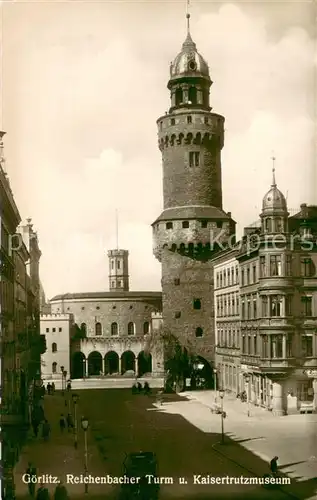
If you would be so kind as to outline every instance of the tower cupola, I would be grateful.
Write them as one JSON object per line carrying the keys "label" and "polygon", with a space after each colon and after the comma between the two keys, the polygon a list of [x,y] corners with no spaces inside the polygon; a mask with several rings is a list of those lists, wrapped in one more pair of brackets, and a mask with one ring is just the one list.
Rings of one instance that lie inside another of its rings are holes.
{"label": "tower cupola", "polygon": [[176,57],[170,66],[170,79],[168,83],[168,88],[171,93],[171,105],[170,112],[177,109],[190,108],[199,108],[210,112],[209,99],[209,89],[212,83],[209,74],[208,64],[202,56],[197,50],[196,45],[191,37],[189,24],[190,14],[187,12],[187,36],[182,46],[182,50]]}
{"label": "tower cupola", "polygon": [[288,215],[286,199],[284,195],[277,187],[275,176],[275,157],[272,158],[273,163],[272,174],[272,182],[270,190],[265,195],[262,202],[262,212],[260,216],[262,220],[262,230],[266,233],[284,233],[287,229],[287,225]]}
{"label": "tower cupola", "polygon": [[129,291],[129,282],[128,259],[129,254],[128,250],[118,249],[108,250],[109,266],[109,290],[115,292],[124,292]]}

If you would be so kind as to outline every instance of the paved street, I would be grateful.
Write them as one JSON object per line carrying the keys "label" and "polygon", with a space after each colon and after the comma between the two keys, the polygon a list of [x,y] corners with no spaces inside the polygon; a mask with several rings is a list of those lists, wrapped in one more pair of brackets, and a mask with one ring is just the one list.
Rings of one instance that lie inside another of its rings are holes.
{"label": "paved street", "polygon": [[[276,417],[263,409],[251,406],[250,418],[248,414],[248,405],[226,394],[224,400],[224,410],[228,413],[225,422],[225,432],[228,437],[235,442],[240,442],[246,452],[242,454],[240,449],[235,445],[227,444],[225,448],[226,454],[256,473],[260,473],[263,469],[263,461],[267,464],[275,454],[279,456],[279,463],[282,471],[294,480],[291,490],[300,497],[307,498],[306,491],[310,491],[312,481],[317,475],[317,415],[313,414],[282,417]],[[219,431],[221,423],[220,415],[211,413],[209,408],[213,406],[216,394],[212,391],[196,391],[184,393],[190,401],[176,402],[165,405],[162,411],[181,415],[193,425],[205,432],[212,433]],[[317,498],[317,483],[314,492],[311,498]],[[257,464],[254,455],[262,460]],[[247,450],[253,453],[247,453]]]}
{"label": "paved street", "polygon": [[[107,475],[118,476],[122,475],[122,464],[125,452],[144,450],[156,452],[159,461],[159,477],[173,477],[174,484],[161,485],[160,499],[222,499],[234,497],[239,499],[272,499],[272,491],[268,491],[260,486],[231,484],[225,485],[205,485],[193,484],[193,474],[239,477],[251,477],[250,473],[217,452],[213,447],[220,439],[217,428],[208,436],[181,416],[164,412],[169,407],[174,413],[173,405],[186,406],[198,405],[210,414],[209,410],[201,404],[181,400],[178,396],[165,396],[167,402],[162,411],[153,406],[154,399],[142,395],[132,396],[131,390],[101,390],[79,391],[80,399],[78,407],[78,415],[84,415],[90,420],[89,443],[89,472],[96,476]],[[65,480],[66,474],[83,474],[84,456],[82,430],[78,450],[74,449],[71,435],[60,436],[58,425],[59,414],[65,409],[62,397],[58,395],[45,397],[45,414],[53,425],[52,439],[50,443],[30,441],[23,454],[16,470],[17,495],[20,500],[25,496],[27,488],[21,481],[21,476],[26,469],[28,460],[33,460],[40,474],[48,473]],[[100,485],[89,485],[89,498],[118,498],[118,489]],[[84,498],[84,485],[68,485],[71,497]],[[275,500],[287,498],[283,492],[273,490]],[[178,477],[186,477],[187,485],[179,485]],[[249,453],[251,462],[253,456]],[[262,462],[263,470],[266,465]]]}

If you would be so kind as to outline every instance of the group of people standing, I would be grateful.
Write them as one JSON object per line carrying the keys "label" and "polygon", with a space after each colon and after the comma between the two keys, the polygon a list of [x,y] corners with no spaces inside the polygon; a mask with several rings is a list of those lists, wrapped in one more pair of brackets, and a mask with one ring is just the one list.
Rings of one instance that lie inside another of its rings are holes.
{"label": "group of people standing", "polygon": [[132,393],[134,394],[138,394],[143,393],[147,395],[151,393],[151,389],[148,382],[145,382],[143,388],[141,383],[136,381],[134,385],[132,387]]}
{"label": "group of people standing", "polygon": [[[30,481],[28,484],[29,495],[37,500],[50,500],[50,494],[48,490],[43,483],[40,483],[37,492],[36,489],[36,485],[37,471],[35,466],[30,462],[29,463],[26,472],[29,475]],[[67,490],[62,481],[60,481],[57,485],[54,492],[53,500],[69,500],[69,496]],[[32,478],[35,478],[35,482],[32,482]]]}

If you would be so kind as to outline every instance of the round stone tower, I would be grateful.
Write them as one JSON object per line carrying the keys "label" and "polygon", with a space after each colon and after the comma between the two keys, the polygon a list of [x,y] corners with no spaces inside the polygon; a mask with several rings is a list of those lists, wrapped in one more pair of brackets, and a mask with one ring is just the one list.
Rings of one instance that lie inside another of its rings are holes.
{"label": "round stone tower", "polygon": [[190,34],[188,13],[187,18],[187,36],[180,52],[171,64],[168,85],[171,104],[168,112],[157,120],[158,130],[158,144],[162,154],[164,210],[152,225],[153,229],[153,252],[162,265],[163,317],[164,328],[182,339],[184,345],[190,346],[210,361],[213,357],[214,344],[213,321],[213,271],[211,261],[214,251],[227,242],[230,235],[234,235],[235,225],[230,213],[226,213],[222,208],[221,153],[224,142],[224,117],[211,111],[209,95],[212,83],[207,62],[199,53]]}

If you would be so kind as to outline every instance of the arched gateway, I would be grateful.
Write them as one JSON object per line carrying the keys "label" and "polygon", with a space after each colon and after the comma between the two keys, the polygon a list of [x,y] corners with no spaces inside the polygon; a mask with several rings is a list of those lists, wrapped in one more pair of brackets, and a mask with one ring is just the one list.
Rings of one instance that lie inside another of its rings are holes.
{"label": "arched gateway", "polygon": [[128,371],[135,371],[135,356],[133,352],[131,351],[126,351],[122,354],[121,359],[121,373],[123,374]]}
{"label": "arched gateway", "polygon": [[75,352],[72,357],[71,376],[74,379],[80,379],[86,376],[86,359],[85,355],[81,352]]}
{"label": "arched gateway", "polygon": [[145,374],[153,372],[152,371],[152,357],[150,353],[147,353],[143,351],[141,351],[138,356],[138,376],[141,377]]}
{"label": "arched gateway", "polygon": [[119,372],[119,357],[117,353],[113,351],[109,351],[105,356],[104,360],[105,370],[105,374],[107,375],[118,374]]}
{"label": "arched gateway", "polygon": [[102,371],[102,357],[100,353],[96,351],[89,353],[88,360],[88,376],[99,376]]}

